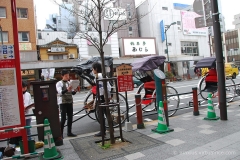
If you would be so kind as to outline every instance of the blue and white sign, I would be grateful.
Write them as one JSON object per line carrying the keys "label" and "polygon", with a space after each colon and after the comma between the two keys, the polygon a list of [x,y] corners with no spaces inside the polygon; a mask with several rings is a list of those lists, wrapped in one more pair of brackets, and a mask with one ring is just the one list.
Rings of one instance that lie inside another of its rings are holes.
{"label": "blue and white sign", "polygon": [[165,29],[163,19],[160,23],[160,27],[161,37],[162,42],[164,42],[166,38],[165,37],[165,31],[164,33]]}
{"label": "blue and white sign", "polygon": [[0,45],[0,59],[14,59],[15,58],[14,53],[14,49],[13,45]]}

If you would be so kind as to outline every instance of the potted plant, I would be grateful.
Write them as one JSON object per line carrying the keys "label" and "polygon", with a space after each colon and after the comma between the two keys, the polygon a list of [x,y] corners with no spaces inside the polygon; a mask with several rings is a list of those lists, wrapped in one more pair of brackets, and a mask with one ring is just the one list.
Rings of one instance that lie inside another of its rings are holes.
{"label": "potted plant", "polygon": [[166,80],[174,81],[173,80],[174,76],[172,72],[168,71],[165,72]]}

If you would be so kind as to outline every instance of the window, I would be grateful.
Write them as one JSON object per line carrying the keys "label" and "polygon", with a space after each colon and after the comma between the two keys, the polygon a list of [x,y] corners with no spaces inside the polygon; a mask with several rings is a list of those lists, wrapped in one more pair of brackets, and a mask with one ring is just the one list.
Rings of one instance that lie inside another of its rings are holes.
{"label": "window", "polygon": [[194,56],[198,56],[199,55],[198,50],[198,42],[190,42],[182,41],[181,44],[181,53],[184,55]]}
{"label": "window", "polygon": [[4,7],[0,7],[0,18],[6,18],[6,8]]}
{"label": "window", "polygon": [[29,42],[29,33],[27,32],[19,32],[18,34],[19,42]]}
{"label": "window", "polygon": [[63,59],[63,55],[53,55],[53,60],[56,60]]}
{"label": "window", "polygon": [[38,33],[38,39],[42,39],[42,34],[40,33]]}
{"label": "window", "polygon": [[162,10],[168,10],[168,7],[162,7]]}
{"label": "window", "polygon": [[17,14],[18,18],[28,18],[28,16],[27,9],[21,8],[17,8]]}
{"label": "window", "polygon": [[8,32],[4,32],[3,30],[2,35],[2,36],[1,35],[1,31],[0,34],[0,42],[2,42],[2,41],[1,37],[4,37],[3,38],[3,42],[8,42]]}

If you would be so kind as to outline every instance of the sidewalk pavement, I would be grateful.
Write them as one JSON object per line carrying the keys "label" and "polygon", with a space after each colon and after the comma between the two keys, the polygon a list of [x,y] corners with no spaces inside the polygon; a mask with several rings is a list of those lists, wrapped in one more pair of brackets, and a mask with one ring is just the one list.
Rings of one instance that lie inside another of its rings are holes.
{"label": "sidewalk pavement", "polygon": [[[134,127],[138,133],[146,135],[159,141],[164,142],[164,144],[145,150],[135,153],[127,155],[115,160],[132,160],[136,159],[145,160],[156,159],[165,160],[193,160],[197,159],[206,160],[210,160],[214,159],[221,160],[225,160],[229,159],[238,160],[240,159],[240,109],[239,105],[240,101],[234,102],[229,104],[231,105],[227,108],[228,116],[228,120],[226,121],[219,120],[215,121],[211,121],[203,120],[207,113],[207,109],[200,109],[200,116],[193,116],[192,112],[173,117],[169,119],[170,127],[174,129],[174,131],[166,134],[160,134],[154,133],[150,130],[157,127],[157,121],[154,121],[145,123],[146,129],[136,129],[135,124]],[[69,140],[71,138],[64,138],[64,145],[57,147],[61,151],[64,156],[64,160],[76,160],[80,159]],[[218,117],[220,114],[220,110],[215,106],[216,113]],[[76,138],[92,135],[95,133],[80,135]]]}

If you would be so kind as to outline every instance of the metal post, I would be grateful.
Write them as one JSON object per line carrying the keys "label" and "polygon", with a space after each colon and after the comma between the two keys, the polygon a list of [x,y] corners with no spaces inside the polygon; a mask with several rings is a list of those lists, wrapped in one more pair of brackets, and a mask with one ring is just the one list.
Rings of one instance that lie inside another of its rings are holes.
{"label": "metal post", "polygon": [[159,102],[162,101],[163,101],[162,86],[162,84],[160,83],[162,83],[160,79],[154,74],[154,78],[156,89],[156,104],[158,109],[159,107]]}
{"label": "metal post", "polygon": [[212,10],[214,34],[215,52],[216,53],[217,65],[218,84],[219,99],[220,113],[221,120],[227,120],[227,116],[226,99],[226,90],[224,86],[225,86],[225,75],[224,70],[223,55],[221,35],[220,24],[219,20],[218,1],[216,0],[212,0],[211,2]]}
{"label": "metal post", "polygon": [[136,108],[137,118],[137,129],[143,129],[144,127],[143,119],[142,112],[141,99],[141,95],[140,94],[136,94],[135,97]]}
{"label": "metal post", "polygon": [[[18,34],[18,28],[16,6],[16,0],[11,0],[11,5],[12,23],[14,45],[15,61],[15,69],[17,80],[17,85],[18,95],[22,95],[21,83],[22,79],[20,78],[21,76],[21,72],[20,55],[19,49]],[[26,130],[23,130],[22,133],[23,145],[24,149],[24,153],[28,153],[29,151],[28,143],[27,134]],[[26,124],[25,119],[24,111],[22,109],[20,112],[21,121],[21,125],[25,125]],[[22,97],[20,98],[19,96],[19,102],[20,108],[23,108],[23,99]]]}
{"label": "metal post", "polygon": [[167,101],[167,95],[166,86],[165,79],[162,79],[162,88],[163,100],[163,104],[165,116],[167,126],[169,126],[168,110]]}
{"label": "metal post", "polygon": [[167,60],[169,64],[169,59],[168,48],[167,35],[167,29],[165,29],[165,34],[166,44],[166,48]]}
{"label": "metal post", "polygon": [[[126,102],[126,106],[128,109],[128,102],[127,91],[125,91],[125,96]],[[129,115],[127,113],[127,117],[125,118],[127,118],[127,122],[129,122]]]}
{"label": "metal post", "polygon": [[194,116],[198,116],[199,114],[198,104],[198,100],[197,87],[193,87],[195,88],[192,88],[193,96],[193,105],[194,109],[193,114]]}
{"label": "metal post", "polygon": [[2,45],[3,45],[3,41],[2,28],[0,24],[0,28],[1,40]]}

